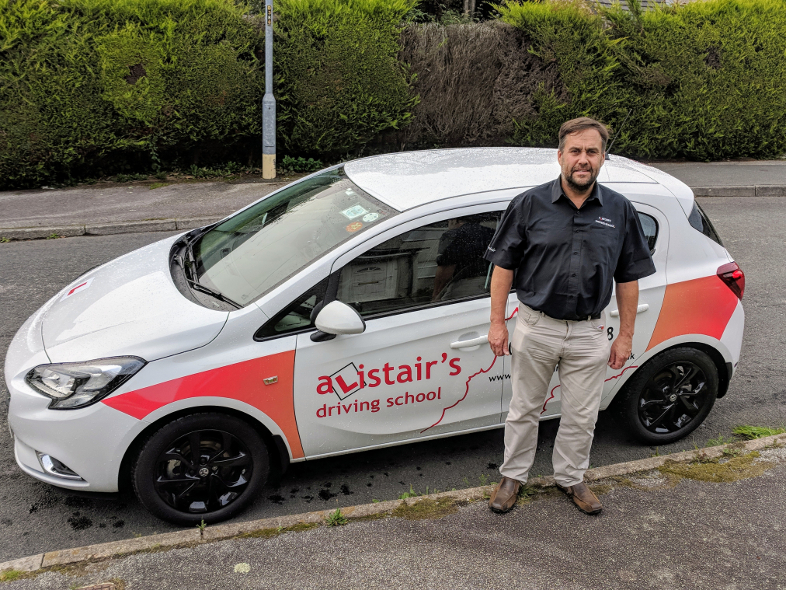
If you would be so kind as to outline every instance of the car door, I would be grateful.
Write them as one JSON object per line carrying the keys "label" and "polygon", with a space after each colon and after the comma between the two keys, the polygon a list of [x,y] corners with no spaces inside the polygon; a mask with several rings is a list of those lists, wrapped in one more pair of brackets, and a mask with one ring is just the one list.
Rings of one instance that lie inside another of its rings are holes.
{"label": "car door", "polygon": [[488,348],[490,265],[481,258],[494,232],[505,203],[477,206],[431,216],[390,231],[336,261],[331,279],[335,298],[355,308],[367,324],[363,334],[341,335],[326,341],[314,341],[313,332],[298,334],[295,367],[295,411],[306,457],[313,457],[454,432],[499,425],[502,366]]}
{"label": "car door", "polygon": [[[645,352],[660,313],[666,286],[666,264],[668,256],[669,228],[666,216],[659,210],[647,204],[635,201],[635,195],[628,195],[637,211],[655,263],[656,273],[648,277],[639,280],[639,300],[631,358],[622,369],[616,370],[608,368],[601,407],[604,407],[620,376],[638,367],[635,359]],[[561,412],[558,365],[547,390],[542,411],[542,418],[557,417]],[[616,302],[616,284],[606,311],[606,333],[609,340],[613,340],[619,332],[619,312]],[[512,387],[510,379],[510,359],[505,357],[503,373],[502,421],[506,418],[512,394]],[[515,327],[515,312],[518,302],[515,292],[510,295],[508,303],[508,328],[511,334]]]}

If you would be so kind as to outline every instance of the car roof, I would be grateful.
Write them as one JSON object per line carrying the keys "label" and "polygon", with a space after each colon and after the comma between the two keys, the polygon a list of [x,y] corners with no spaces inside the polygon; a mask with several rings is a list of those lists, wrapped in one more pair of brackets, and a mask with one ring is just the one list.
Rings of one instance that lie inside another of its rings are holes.
{"label": "car roof", "polygon": [[[401,152],[373,156],[347,162],[344,167],[346,175],[363,190],[399,211],[403,211],[441,199],[483,192],[536,186],[554,179],[560,174],[556,149],[516,147],[489,147],[444,149]],[[693,195],[689,188],[674,178],[656,169],[619,156],[614,155],[607,159],[598,178],[603,184],[628,183],[667,184],[675,196],[693,200]]]}

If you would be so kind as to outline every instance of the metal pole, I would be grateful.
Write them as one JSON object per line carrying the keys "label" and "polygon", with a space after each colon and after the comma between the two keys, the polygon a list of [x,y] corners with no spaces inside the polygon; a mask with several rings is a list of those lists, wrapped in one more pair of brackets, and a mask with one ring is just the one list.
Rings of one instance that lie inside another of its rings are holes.
{"label": "metal pole", "polygon": [[276,175],[276,104],[273,92],[273,0],[266,0],[265,7],[265,93],[263,99],[262,174],[264,179],[274,179]]}

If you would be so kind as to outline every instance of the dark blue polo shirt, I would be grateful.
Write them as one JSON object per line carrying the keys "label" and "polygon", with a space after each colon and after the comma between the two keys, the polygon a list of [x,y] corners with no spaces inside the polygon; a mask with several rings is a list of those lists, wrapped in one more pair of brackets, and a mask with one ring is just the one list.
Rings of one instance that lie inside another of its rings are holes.
{"label": "dark blue polo shirt", "polygon": [[612,279],[621,284],[655,274],[655,267],[635,209],[625,196],[596,182],[591,194],[579,210],[564,194],[558,179],[526,191],[511,201],[485,254],[485,259],[502,268],[516,271],[514,282],[518,298],[524,304],[556,319],[579,320],[592,316],[597,317],[608,304],[612,293]]}

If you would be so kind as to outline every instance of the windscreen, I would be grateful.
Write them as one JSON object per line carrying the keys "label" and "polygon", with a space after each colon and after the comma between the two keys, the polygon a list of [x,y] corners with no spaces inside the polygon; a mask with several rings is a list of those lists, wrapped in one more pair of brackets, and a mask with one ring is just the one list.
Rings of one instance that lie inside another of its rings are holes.
{"label": "windscreen", "polygon": [[349,180],[341,169],[324,172],[296,183],[263,200],[220,224],[200,238],[194,249],[198,281],[243,305],[257,299],[312,262],[345,241],[394,214],[395,210],[366,194]]}

